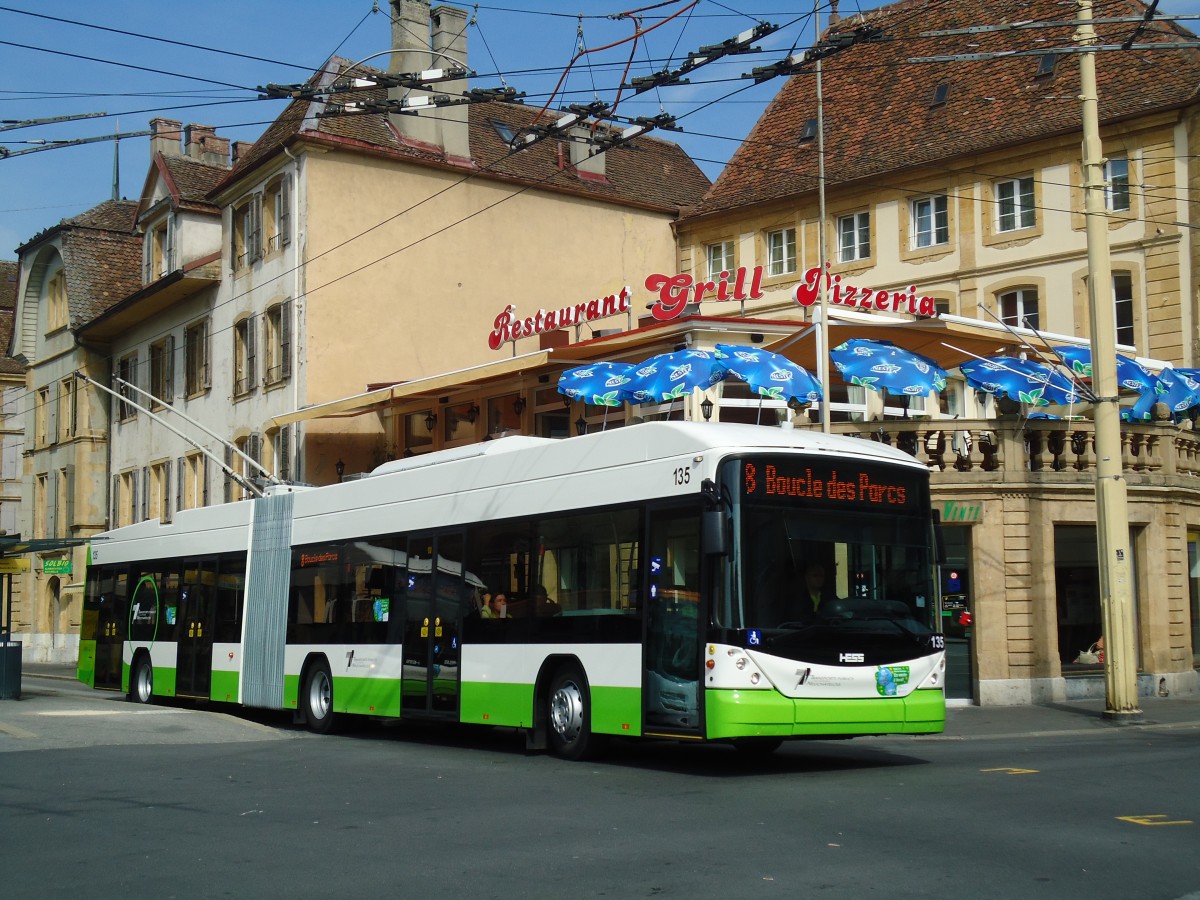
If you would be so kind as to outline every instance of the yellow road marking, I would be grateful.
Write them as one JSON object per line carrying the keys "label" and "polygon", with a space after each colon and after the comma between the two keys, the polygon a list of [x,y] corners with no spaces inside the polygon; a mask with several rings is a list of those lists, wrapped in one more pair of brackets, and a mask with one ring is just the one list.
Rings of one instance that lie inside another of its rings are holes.
{"label": "yellow road marking", "polygon": [[1118,820],[1146,826],[1188,825],[1195,823],[1190,820],[1167,820],[1166,814],[1153,814],[1151,815],[1129,816],[1116,817]]}
{"label": "yellow road marking", "polygon": [[980,772],[1001,772],[1012,775],[1029,774],[1039,773],[1039,770],[1021,768],[1005,767],[998,768],[981,769]]}

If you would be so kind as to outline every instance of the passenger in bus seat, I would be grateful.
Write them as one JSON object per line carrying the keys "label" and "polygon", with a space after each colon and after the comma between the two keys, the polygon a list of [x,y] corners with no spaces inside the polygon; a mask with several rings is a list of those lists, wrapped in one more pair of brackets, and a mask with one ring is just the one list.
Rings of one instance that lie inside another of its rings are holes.
{"label": "passenger in bus seat", "polygon": [[544,585],[536,584],[531,591],[531,598],[533,602],[534,612],[534,616],[550,616],[558,614],[560,610],[559,604],[548,596],[548,592]]}

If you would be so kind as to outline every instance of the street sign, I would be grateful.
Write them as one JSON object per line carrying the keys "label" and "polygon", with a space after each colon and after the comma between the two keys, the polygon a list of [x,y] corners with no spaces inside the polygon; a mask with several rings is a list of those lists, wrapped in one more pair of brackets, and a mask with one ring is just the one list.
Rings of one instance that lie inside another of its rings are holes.
{"label": "street sign", "polygon": [[52,575],[70,575],[72,572],[72,561],[69,557],[62,559],[43,559],[43,574]]}
{"label": "street sign", "polygon": [[28,572],[30,569],[29,560],[25,557],[6,557],[0,559],[0,574],[16,574]]}

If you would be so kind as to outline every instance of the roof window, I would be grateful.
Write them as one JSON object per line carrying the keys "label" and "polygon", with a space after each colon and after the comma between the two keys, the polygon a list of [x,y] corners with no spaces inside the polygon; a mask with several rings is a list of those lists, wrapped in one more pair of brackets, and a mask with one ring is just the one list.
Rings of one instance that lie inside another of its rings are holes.
{"label": "roof window", "polygon": [[940,107],[945,105],[948,94],[949,86],[948,82],[941,82],[935,88],[929,102],[929,108],[935,108]]}
{"label": "roof window", "polygon": [[818,124],[817,119],[809,119],[805,124],[799,138],[800,143],[809,142],[816,138],[817,134]]}
{"label": "roof window", "polygon": [[1039,65],[1036,73],[1035,78],[1046,78],[1054,75],[1058,57],[1057,53],[1046,53],[1041,56],[1039,60]]}

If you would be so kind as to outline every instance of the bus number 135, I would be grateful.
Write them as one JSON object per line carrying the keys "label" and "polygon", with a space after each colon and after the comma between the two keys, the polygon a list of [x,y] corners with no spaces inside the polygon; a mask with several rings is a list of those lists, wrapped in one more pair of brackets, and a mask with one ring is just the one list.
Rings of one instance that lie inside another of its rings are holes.
{"label": "bus number 135", "polygon": [[674,484],[678,486],[685,485],[690,483],[690,466],[685,466],[674,469],[673,474]]}

